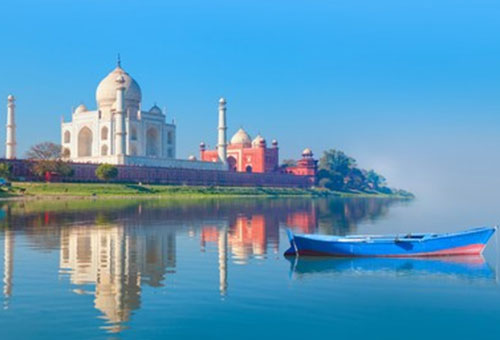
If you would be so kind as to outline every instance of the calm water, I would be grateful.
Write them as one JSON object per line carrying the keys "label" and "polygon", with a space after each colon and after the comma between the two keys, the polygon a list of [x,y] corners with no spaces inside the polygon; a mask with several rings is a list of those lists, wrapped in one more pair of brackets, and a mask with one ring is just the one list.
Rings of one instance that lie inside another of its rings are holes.
{"label": "calm water", "polygon": [[288,246],[284,230],[289,227],[301,232],[340,234],[424,231],[449,231],[498,222],[500,217],[495,205],[473,202],[429,202],[423,201],[406,202],[377,199],[273,199],[182,201],[96,201],[3,203],[0,213],[0,254],[4,257],[0,265],[3,284],[0,318],[0,339],[129,339],[176,338],[301,339],[318,337],[406,339],[423,338],[500,339],[500,286],[497,279],[497,237],[492,238],[483,257],[438,259],[311,259],[289,260],[281,256]]}

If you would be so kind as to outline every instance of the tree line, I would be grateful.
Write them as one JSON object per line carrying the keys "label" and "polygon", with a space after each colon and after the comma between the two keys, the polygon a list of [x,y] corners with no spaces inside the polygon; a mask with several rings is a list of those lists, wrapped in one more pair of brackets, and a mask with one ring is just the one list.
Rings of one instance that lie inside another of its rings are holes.
{"label": "tree line", "polygon": [[[399,195],[409,197],[413,197],[413,195],[407,191],[388,187],[385,177],[373,170],[367,170],[359,168],[355,159],[347,155],[342,151],[334,149],[325,151],[319,160],[316,184],[318,187],[334,191],[348,192],[379,193],[391,195]],[[297,163],[293,160],[287,159],[282,162],[283,167],[293,166]]]}

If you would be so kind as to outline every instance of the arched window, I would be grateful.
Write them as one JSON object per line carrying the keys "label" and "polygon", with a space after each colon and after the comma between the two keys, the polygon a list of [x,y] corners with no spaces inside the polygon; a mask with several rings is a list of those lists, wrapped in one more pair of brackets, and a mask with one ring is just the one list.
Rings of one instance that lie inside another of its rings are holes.
{"label": "arched window", "polygon": [[108,131],[109,131],[107,127],[103,127],[101,130],[101,140],[108,140]]}
{"label": "arched window", "polygon": [[78,135],[78,157],[88,157],[92,156],[92,138],[93,140],[92,131],[87,127],[83,127],[80,131]]}
{"label": "arched window", "polygon": [[130,136],[131,136],[131,140],[135,140],[133,141],[137,140],[137,130],[134,126],[133,128],[132,126]]}
{"label": "arched window", "polygon": [[170,130],[167,134],[167,140],[168,144],[172,144],[173,142],[173,132],[171,131]]}
{"label": "arched window", "polygon": [[102,145],[101,150],[101,155],[103,156],[107,156],[108,154],[108,146],[106,145]]}
{"label": "arched window", "polygon": [[252,173],[252,166],[248,165],[245,170],[247,173]]}
{"label": "arched window", "polygon": [[173,158],[173,151],[170,147],[168,150],[168,156],[169,158]]}
{"label": "arched window", "polygon": [[69,131],[65,131],[64,134],[64,143],[70,143],[71,141],[71,135]]}
{"label": "arched window", "polygon": [[156,128],[150,128],[147,130],[146,139],[146,156],[158,156],[159,154],[159,139],[158,132]]}

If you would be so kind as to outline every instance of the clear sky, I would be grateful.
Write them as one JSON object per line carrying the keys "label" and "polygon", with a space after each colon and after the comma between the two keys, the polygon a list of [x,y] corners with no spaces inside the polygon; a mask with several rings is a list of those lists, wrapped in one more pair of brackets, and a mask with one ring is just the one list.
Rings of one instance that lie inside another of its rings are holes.
{"label": "clear sky", "polygon": [[[213,147],[216,138],[217,100],[221,95],[228,99],[228,122],[230,136],[242,125],[253,136],[259,132],[269,140],[278,138],[282,158],[298,157],[302,149],[310,146],[318,157],[324,149],[337,148],[356,158],[361,166],[377,170],[386,176],[391,184],[421,194],[460,192],[489,193],[494,197],[500,188],[500,33],[500,1],[423,0],[413,1],[358,0],[340,1],[313,0],[293,1],[235,0],[219,1],[78,0],[10,1],[2,0],[0,26],[0,97],[3,101],[0,119],[5,121],[6,96],[12,92],[17,98],[17,113],[19,153],[23,154],[30,145],[47,140],[60,142],[60,115],[70,118],[70,108],[83,102],[90,108],[95,108],[95,89],[99,81],[115,66],[117,52],[121,53],[123,67],[141,84],[144,108],[148,108],[155,103],[168,109],[167,119],[175,118],[178,125],[178,155],[184,158],[197,153],[200,140]],[[0,139],[6,134],[1,128]]]}

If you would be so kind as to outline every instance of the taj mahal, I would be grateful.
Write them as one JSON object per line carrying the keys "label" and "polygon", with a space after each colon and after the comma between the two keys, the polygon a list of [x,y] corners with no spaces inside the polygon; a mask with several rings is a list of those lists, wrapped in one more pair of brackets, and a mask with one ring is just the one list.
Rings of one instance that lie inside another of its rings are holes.
{"label": "taj mahal", "polygon": [[[279,163],[279,153],[278,142],[275,138],[268,144],[265,138],[259,134],[254,139],[241,127],[228,142],[226,109],[227,101],[221,97],[218,102],[218,119],[216,148],[208,150],[205,143],[201,141],[199,159],[193,155],[186,159],[178,159],[176,153],[176,125],[174,121],[167,122],[167,113],[156,104],[148,110],[142,108],[142,90],[138,83],[122,67],[119,57],[116,67],[100,81],[95,92],[96,108],[90,109],[82,103],[73,110],[69,121],[61,120],[61,158],[80,170],[85,165],[111,164],[124,166],[121,180],[135,180],[139,178],[153,182],[169,181],[175,183],[193,182],[206,184],[213,183],[234,183],[238,184],[265,183],[292,185],[293,180],[282,177],[238,177],[213,174],[215,172],[236,172],[304,176],[310,178],[308,183],[312,183],[317,171],[317,164],[310,149],[305,149],[295,166],[281,167]],[[17,161],[15,110],[15,98],[9,94],[7,107],[6,146],[5,160]],[[92,180],[95,175],[92,168],[86,167],[85,173],[78,171],[75,180]],[[22,170],[16,170],[24,176],[30,175],[26,163]],[[161,174],[153,169],[164,168]],[[195,172],[191,176],[182,170]],[[137,167],[150,170],[139,171]],[[169,169],[176,172],[165,172]]]}
{"label": "taj mahal", "polygon": [[148,110],[142,110],[142,93],[139,85],[121,66],[119,59],[116,68],[100,81],[95,93],[97,108],[91,111],[83,104],[79,105],[72,113],[71,121],[61,123],[61,143],[64,157],[74,162],[119,164],[128,165],[143,165],[169,167],[195,168],[219,170],[225,169],[223,164],[181,160],[176,159],[176,126],[174,122],[166,123],[166,114],[156,104]]}

